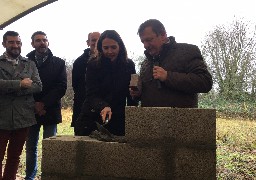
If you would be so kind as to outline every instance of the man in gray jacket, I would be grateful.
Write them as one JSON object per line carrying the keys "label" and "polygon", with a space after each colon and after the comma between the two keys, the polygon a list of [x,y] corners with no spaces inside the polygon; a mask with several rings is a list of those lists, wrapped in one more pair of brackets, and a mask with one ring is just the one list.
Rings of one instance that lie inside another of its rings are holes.
{"label": "man in gray jacket", "polygon": [[[37,123],[36,122],[34,112],[35,100],[34,102],[33,93],[42,91],[42,84],[35,63],[21,56],[20,57],[22,43],[19,34],[14,31],[7,31],[3,36],[3,40],[2,45],[7,49],[0,58],[0,159],[1,163],[0,168],[0,179],[7,180],[12,180],[16,179],[16,175],[19,163],[20,156],[27,136],[29,127]],[[2,162],[4,158],[6,148],[7,146],[7,158],[3,175],[2,174]]]}

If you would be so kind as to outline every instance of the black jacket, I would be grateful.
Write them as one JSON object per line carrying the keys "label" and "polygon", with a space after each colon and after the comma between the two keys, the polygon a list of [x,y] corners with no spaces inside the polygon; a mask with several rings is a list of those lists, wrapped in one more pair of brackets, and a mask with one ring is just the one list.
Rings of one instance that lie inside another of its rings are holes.
{"label": "black jacket", "polygon": [[36,115],[36,119],[38,124],[42,124],[46,125],[55,124],[62,122],[61,109],[61,99],[65,94],[67,87],[67,77],[66,70],[65,61],[58,57],[53,56],[52,52],[48,48],[48,57],[43,64],[39,67],[38,68],[37,62],[35,59],[35,50],[26,55],[28,56],[27,57],[35,62],[37,66],[40,78],[42,82],[43,88],[42,87],[42,92],[34,94],[34,98],[36,102],[43,102],[45,106],[46,114],[47,115],[41,116]]}
{"label": "black jacket", "polygon": [[85,99],[85,91],[86,91],[85,87],[86,85],[85,80],[85,76],[87,65],[87,63],[90,57],[90,48],[86,48],[88,49],[85,49],[83,54],[75,60],[73,64],[72,75],[72,85],[74,93],[73,111],[72,120],[71,126],[74,126],[74,123],[77,119],[81,111],[81,108]]}
{"label": "black jacket", "polygon": [[124,62],[119,62],[113,63],[108,59],[103,59],[100,62],[96,60],[89,61],[87,68],[86,77],[86,98],[85,103],[83,111],[87,113],[91,113],[91,108],[96,114],[96,119],[87,119],[87,121],[98,121],[102,122],[101,118],[99,115],[101,110],[105,107],[111,107],[112,113],[112,117],[109,123],[105,126],[112,134],[119,135],[125,135],[125,106],[137,106],[137,102],[133,101],[129,93],[129,86],[131,75],[135,73],[135,65],[132,60],[128,59],[128,61]]}
{"label": "black jacket", "polygon": [[72,75],[72,85],[74,92],[75,93],[79,93],[81,91],[85,91],[85,76],[87,64],[88,60],[90,56],[90,48],[86,48],[88,49],[85,49],[83,54],[76,59],[73,64]]}

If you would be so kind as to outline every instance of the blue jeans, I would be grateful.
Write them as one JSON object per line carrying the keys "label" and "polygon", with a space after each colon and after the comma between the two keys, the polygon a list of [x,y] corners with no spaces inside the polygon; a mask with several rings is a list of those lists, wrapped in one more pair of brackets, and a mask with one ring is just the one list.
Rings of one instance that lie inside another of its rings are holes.
{"label": "blue jeans", "polygon": [[[37,164],[38,147],[37,149],[38,145],[39,136],[41,125],[36,124],[36,125],[30,127],[28,137],[26,143],[26,175],[25,180],[34,180],[35,176],[36,176],[38,163]],[[43,127],[43,139],[48,138],[52,136],[56,136],[57,130],[57,124],[52,124],[54,125],[42,125]]]}

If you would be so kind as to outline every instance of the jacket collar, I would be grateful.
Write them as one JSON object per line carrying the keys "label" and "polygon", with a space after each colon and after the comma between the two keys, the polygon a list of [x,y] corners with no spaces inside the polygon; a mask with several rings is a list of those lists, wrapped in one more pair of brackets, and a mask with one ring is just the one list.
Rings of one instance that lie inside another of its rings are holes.
{"label": "jacket collar", "polygon": [[[27,54],[27,57],[32,60],[35,61],[35,56],[36,50],[35,50],[31,51],[31,52]],[[50,49],[48,49],[48,58],[46,59],[49,59],[53,57],[53,55]]]}
{"label": "jacket collar", "polygon": [[147,59],[151,61],[158,61],[167,55],[167,54],[169,50],[169,49],[173,49],[176,48],[176,44],[177,44],[175,40],[175,37],[171,36],[167,38],[170,40],[167,43],[163,44],[161,52],[160,51],[159,55],[155,56],[154,57],[150,55],[147,51],[146,49],[144,52],[144,53]]}
{"label": "jacket collar", "polygon": [[[28,61],[28,59],[23,57],[20,55],[18,58],[18,60],[23,61]],[[3,55],[1,55],[0,58],[1,61],[6,61],[6,57]]]}
{"label": "jacket collar", "polygon": [[0,64],[2,65],[0,65],[2,69],[3,69],[10,74],[10,77],[11,75],[14,79],[19,73],[20,75],[20,72],[22,72],[25,66],[24,62],[28,61],[28,59],[21,56],[18,57],[19,62],[16,67],[17,68],[13,68],[11,64],[12,63],[7,63],[6,57],[3,55],[1,55],[0,58]]}

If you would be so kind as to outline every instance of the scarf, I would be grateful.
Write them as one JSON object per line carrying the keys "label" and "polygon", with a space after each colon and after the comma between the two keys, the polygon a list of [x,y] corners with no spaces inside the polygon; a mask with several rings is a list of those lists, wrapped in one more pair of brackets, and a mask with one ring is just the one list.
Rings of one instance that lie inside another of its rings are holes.
{"label": "scarf", "polygon": [[19,59],[19,55],[18,57],[14,59],[7,54],[7,52],[4,52],[3,56],[4,56],[6,60],[12,64],[14,66],[18,65]]}
{"label": "scarf", "polygon": [[43,54],[40,54],[36,52],[35,55],[35,59],[37,62],[39,68],[43,63],[44,61],[45,63],[45,61],[48,57],[48,53],[47,52]]}

